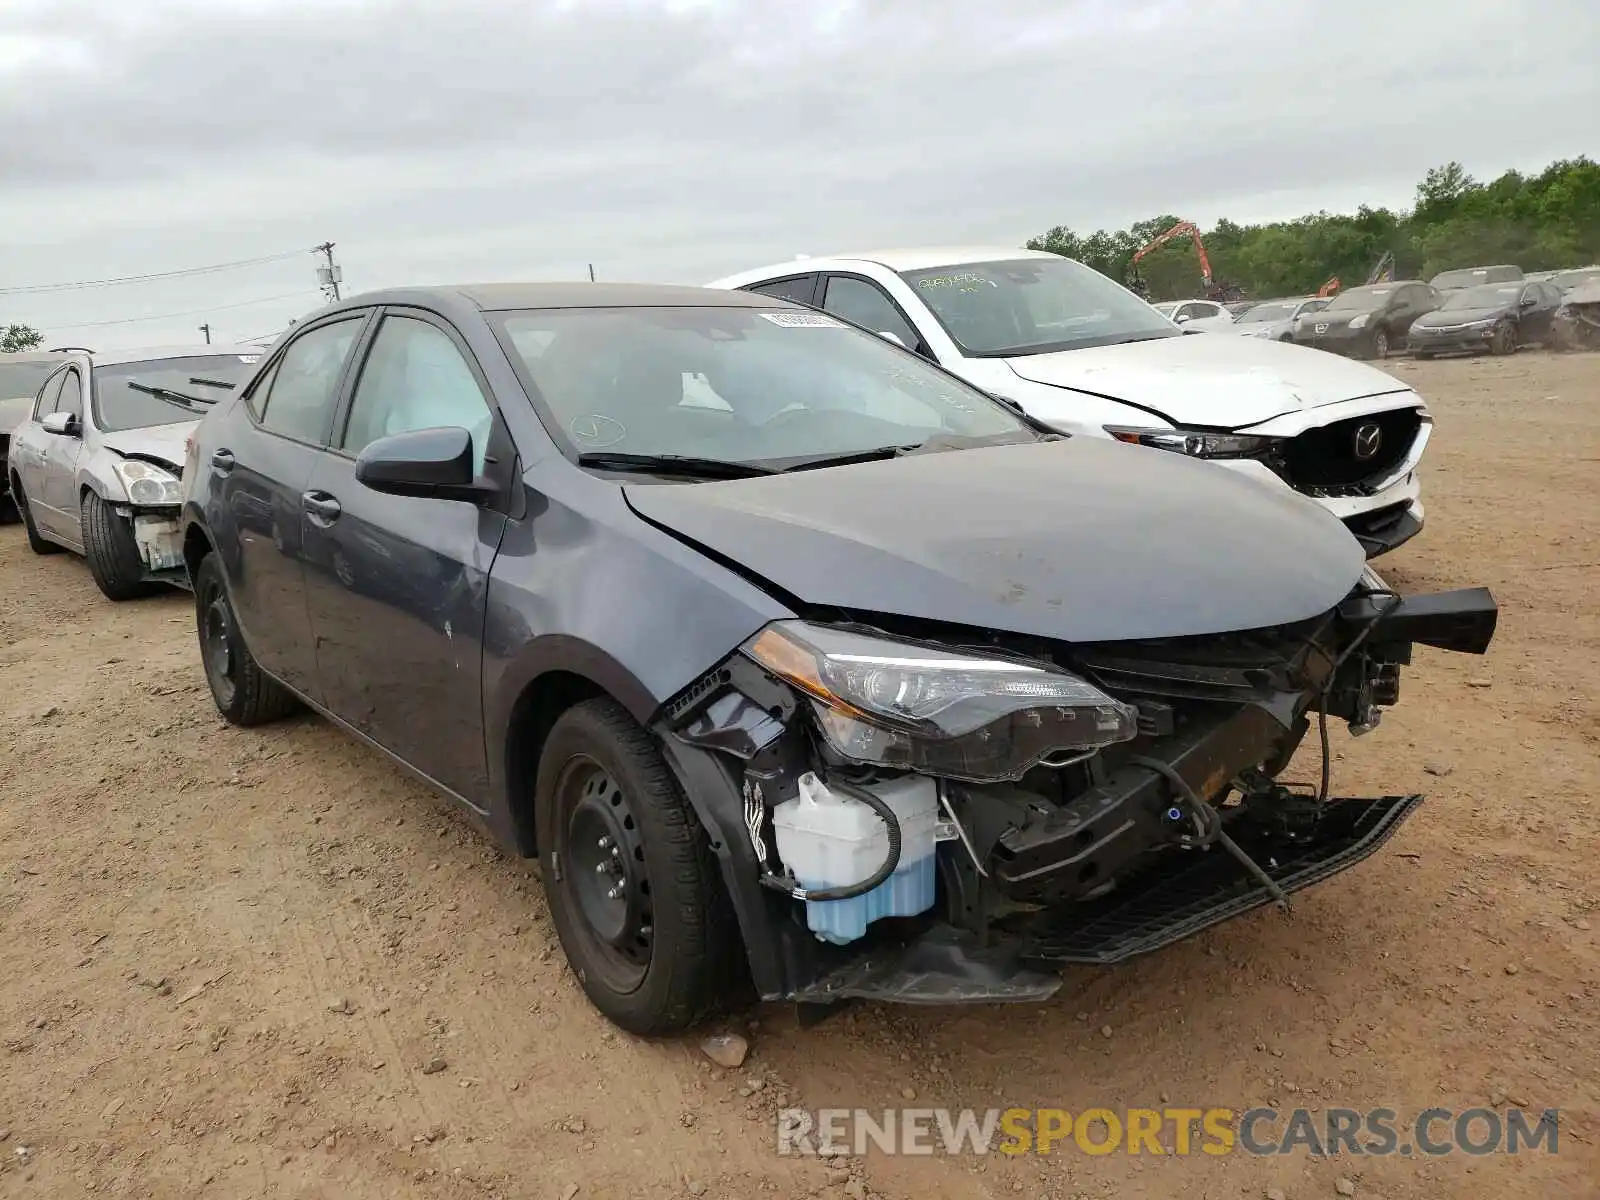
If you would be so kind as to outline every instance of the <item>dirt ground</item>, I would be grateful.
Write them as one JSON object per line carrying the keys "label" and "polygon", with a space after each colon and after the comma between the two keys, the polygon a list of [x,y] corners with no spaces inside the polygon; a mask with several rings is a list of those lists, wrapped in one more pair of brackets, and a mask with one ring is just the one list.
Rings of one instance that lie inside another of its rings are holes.
{"label": "dirt ground", "polygon": [[[1500,634],[1487,660],[1420,650],[1397,709],[1365,740],[1336,731],[1335,789],[1349,795],[1425,791],[1430,800],[1378,856],[1299,898],[1293,913],[1259,912],[1123,969],[1074,971],[1057,1000],[1039,1007],[915,1010],[860,1006],[806,1031],[781,1007],[753,1013],[752,1055],[741,1071],[712,1067],[694,1039],[652,1044],[615,1033],[588,1007],[563,964],[535,875],[494,851],[439,801],[323,722],[309,717],[250,733],[220,723],[200,674],[188,596],[113,605],[101,599],[78,559],[32,556],[17,525],[0,532],[0,1196],[504,1198],[987,1197],[1336,1197],[1350,1183],[1357,1198],[1600,1196],[1600,567],[1600,355],[1511,359],[1395,365],[1432,403],[1438,427],[1425,469],[1428,530],[1381,565],[1390,581],[1410,589],[1489,584],[1503,607]],[[811,1106],[1295,1107],[1562,1107],[1559,1154],[1430,1159],[1088,1156],[1069,1146],[1046,1158],[881,1158],[841,1166],[776,1157],[772,1112],[780,1102]]]}

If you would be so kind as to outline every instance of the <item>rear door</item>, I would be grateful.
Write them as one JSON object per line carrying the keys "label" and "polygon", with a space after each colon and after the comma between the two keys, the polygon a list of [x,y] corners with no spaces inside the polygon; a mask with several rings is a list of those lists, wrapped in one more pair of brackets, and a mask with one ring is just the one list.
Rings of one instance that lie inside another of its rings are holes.
{"label": "rear door", "polygon": [[45,528],[43,504],[33,503],[41,494],[47,442],[53,436],[44,432],[39,423],[46,415],[53,412],[65,378],[65,371],[60,371],[48,379],[41,388],[29,418],[14,431],[9,455],[29,504],[31,514],[36,526]]}
{"label": "rear door", "polygon": [[1560,294],[1552,287],[1541,280],[1524,285],[1519,312],[1519,336],[1521,341],[1545,341],[1550,335],[1554,314],[1560,302]]}
{"label": "rear door", "polygon": [[370,342],[328,450],[320,455],[305,491],[305,554],[308,606],[324,703],[334,714],[477,808],[484,807],[488,790],[482,715],[482,658],[488,579],[507,519],[503,510],[459,501],[395,496],[369,490],[355,479],[356,456],[374,440],[397,433],[435,427],[466,427],[472,435],[480,475],[514,471],[515,454],[479,365],[455,329],[432,313],[406,308],[386,310]]}
{"label": "rear door", "polygon": [[215,478],[218,545],[222,547],[230,597],[241,631],[262,668],[304,695],[320,701],[302,563],[302,499],[318,456],[329,437],[337,404],[357,344],[371,316],[370,310],[336,316],[307,328],[293,337],[230,414],[213,447],[209,469]]}
{"label": "rear door", "polygon": [[43,461],[36,490],[29,489],[30,498],[37,496],[40,504],[33,507],[34,522],[43,529],[47,519],[49,531],[75,546],[81,546],[81,518],[77,495],[76,470],[83,451],[84,382],[79,368],[73,365],[64,373],[53,411],[67,414],[73,421],[70,433],[43,435]]}

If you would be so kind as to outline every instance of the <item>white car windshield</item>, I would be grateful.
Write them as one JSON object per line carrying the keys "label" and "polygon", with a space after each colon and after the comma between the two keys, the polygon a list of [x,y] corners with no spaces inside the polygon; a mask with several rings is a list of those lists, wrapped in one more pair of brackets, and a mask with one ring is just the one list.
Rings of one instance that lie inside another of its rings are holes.
{"label": "white car windshield", "polygon": [[632,455],[708,459],[781,468],[805,462],[936,444],[973,445],[1036,440],[1040,435],[1006,406],[902,349],[826,315],[793,309],[665,307],[518,311],[493,315],[504,345],[521,364],[553,434],[581,454]]}
{"label": "white car windshield", "polygon": [[1070,259],[1055,257],[972,263],[901,273],[967,357],[1013,357],[1183,335],[1148,303],[1099,272]]}
{"label": "white car windshield", "polygon": [[[93,373],[93,413],[96,428],[109,432],[192,421],[203,415],[209,404],[224,398],[249,378],[260,355],[221,354],[97,365]],[[146,389],[182,395],[196,402],[187,407],[179,395],[171,395],[166,399]]]}
{"label": "white car windshield", "polygon": [[1294,315],[1297,307],[1296,302],[1265,302],[1254,306],[1236,318],[1239,323],[1252,323],[1275,322],[1289,319]]}

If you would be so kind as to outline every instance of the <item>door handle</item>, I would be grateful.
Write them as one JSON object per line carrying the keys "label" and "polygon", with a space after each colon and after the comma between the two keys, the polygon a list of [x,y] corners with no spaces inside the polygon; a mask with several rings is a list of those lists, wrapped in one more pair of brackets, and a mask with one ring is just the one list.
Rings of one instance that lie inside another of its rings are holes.
{"label": "door handle", "polygon": [[225,474],[231,471],[235,465],[236,461],[235,457],[231,451],[225,448],[219,448],[211,455],[211,465],[219,472]]}
{"label": "door handle", "polygon": [[336,498],[325,492],[309,491],[302,495],[303,508],[314,523],[325,527],[337,519],[343,510]]}

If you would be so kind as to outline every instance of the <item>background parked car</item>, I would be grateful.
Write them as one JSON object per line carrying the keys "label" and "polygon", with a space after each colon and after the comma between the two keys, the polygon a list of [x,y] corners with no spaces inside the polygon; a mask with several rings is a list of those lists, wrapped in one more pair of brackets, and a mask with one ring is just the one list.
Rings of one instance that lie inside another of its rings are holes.
{"label": "background parked car", "polygon": [[1328,298],[1302,297],[1273,299],[1255,303],[1236,316],[1234,325],[1227,331],[1242,335],[1285,342],[1292,341],[1294,320],[1303,315],[1320,311],[1331,302]]}
{"label": "background parked car", "polygon": [[1110,438],[1203,459],[1273,486],[1290,487],[1338,515],[1371,555],[1383,554],[1421,530],[1424,516],[1417,470],[1432,430],[1423,399],[1403,381],[1366,366],[1286,345],[1234,336],[1187,336],[1132,292],[1081,263],[1053,253],[994,247],[906,249],[794,261],[737,273],[711,285],[776,296],[814,306],[899,342],[1053,427],[1087,437]]}
{"label": "background parked car", "polygon": [[1439,307],[1443,297],[1430,285],[1419,281],[1399,281],[1347,289],[1332,299],[1325,309],[1296,319],[1293,328],[1294,343],[1359,358],[1384,359],[1405,346],[1409,328],[1420,316]]}
{"label": "background parked car", "polygon": [[1408,348],[1419,358],[1431,358],[1437,354],[1455,351],[1484,352],[1499,355],[1512,354],[1520,345],[1532,342],[1549,343],[1553,319],[1561,301],[1561,293],[1549,283],[1524,281],[1502,284],[1485,284],[1448,293],[1439,308],[1416,319],[1408,333]]}
{"label": "background parked car", "polygon": [[1558,291],[1566,293],[1583,284],[1600,281],[1600,265],[1565,270],[1555,273],[1551,281]]}
{"label": "background parked car", "polygon": [[1234,322],[1233,316],[1223,304],[1205,300],[1159,302],[1151,306],[1175,323],[1191,330],[1216,331],[1230,328]]}
{"label": "background parked car", "polygon": [[209,345],[96,354],[75,351],[57,356],[57,367],[41,386],[29,416],[13,435],[7,474],[33,550],[41,555],[65,548],[85,556],[101,593],[114,600],[130,599],[160,584],[185,584],[177,521],[185,440],[210,402],[247,377],[260,355],[256,348]]}
{"label": "background parked car", "polygon": [[1509,264],[1453,269],[1439,273],[1428,282],[1436,291],[1445,292],[1490,283],[1520,282],[1524,277],[1521,267]]}
{"label": "background parked car", "polygon": [[28,418],[38,392],[45,380],[64,361],[59,351],[0,354],[0,524],[10,523],[20,518],[10,490],[10,472],[7,466],[12,434]]}

